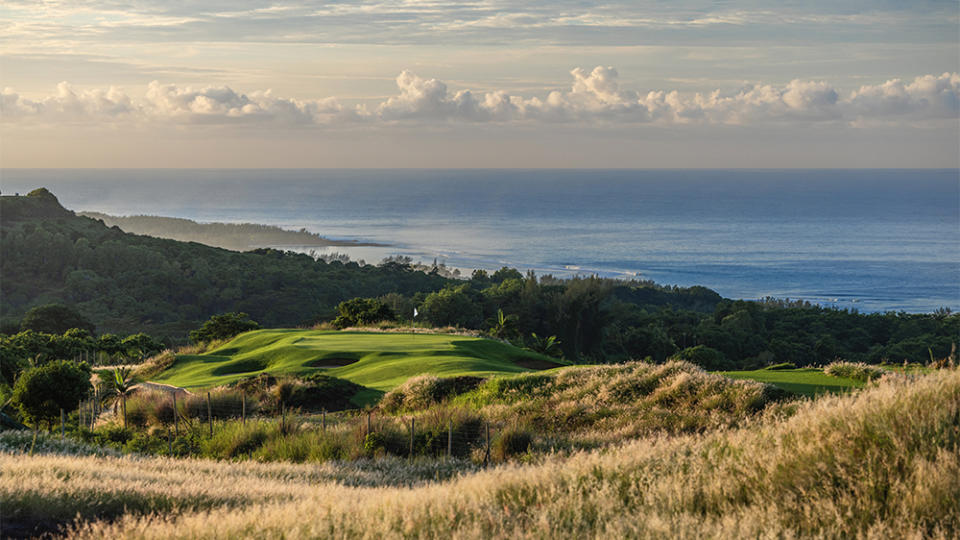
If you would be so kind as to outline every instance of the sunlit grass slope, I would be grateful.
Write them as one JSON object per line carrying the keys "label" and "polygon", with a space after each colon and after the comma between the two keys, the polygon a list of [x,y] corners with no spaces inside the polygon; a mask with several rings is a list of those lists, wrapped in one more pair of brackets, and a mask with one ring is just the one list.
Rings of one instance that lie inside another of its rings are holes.
{"label": "sunlit grass slope", "polygon": [[863,383],[852,379],[832,376],[825,374],[822,369],[814,368],[803,368],[799,369],[738,371],[721,372],[720,374],[736,379],[752,380],[771,384],[784,390],[797,394],[808,396],[814,396],[826,393],[839,393],[862,387]]}
{"label": "sunlit grass slope", "polygon": [[[79,516],[80,526],[72,535],[83,538],[631,538],[956,538],[960,531],[960,371],[946,370],[912,380],[905,378],[887,380],[858,392],[802,402],[792,417],[770,415],[742,429],[712,431],[702,435],[648,438],[600,451],[547,459],[540,464],[504,466],[430,485],[415,487],[348,487],[333,480],[315,466],[136,458],[46,456],[0,453],[0,500],[7,523],[30,523],[41,517],[56,525]],[[397,459],[380,464],[383,477],[402,475],[403,462]]]}
{"label": "sunlit grass slope", "polygon": [[426,373],[441,376],[465,375],[488,376],[531,371],[530,367],[546,367],[553,364],[546,357],[492,340],[454,335],[319,331],[292,329],[270,329],[245,333],[220,347],[203,354],[178,356],[174,365],[151,380],[182,387],[207,387],[232,383],[242,378],[264,373],[275,375],[301,375],[319,371],[380,391],[387,391],[414,376]]}

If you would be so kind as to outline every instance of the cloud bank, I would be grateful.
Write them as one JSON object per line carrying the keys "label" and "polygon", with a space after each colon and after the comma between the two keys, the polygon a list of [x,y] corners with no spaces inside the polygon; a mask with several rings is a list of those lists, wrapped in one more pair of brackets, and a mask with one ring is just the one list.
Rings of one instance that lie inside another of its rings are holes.
{"label": "cloud bank", "polygon": [[621,88],[616,68],[599,66],[591,70],[573,69],[571,87],[541,96],[524,97],[501,91],[474,93],[468,90],[451,90],[444,82],[403,71],[396,77],[397,94],[373,106],[344,105],[335,98],[303,100],[274,96],[270,90],[241,93],[225,86],[196,88],[151,82],[142,96],[133,97],[117,87],[79,91],[66,82],[58,84],[56,93],[37,99],[27,98],[8,88],[0,94],[0,118],[5,123],[30,124],[78,124],[271,125],[287,127],[317,127],[355,124],[378,125],[495,123],[499,124],[680,125],[750,125],[768,123],[806,124],[832,122],[860,126],[884,124],[922,125],[957,120],[960,115],[960,73],[920,76],[910,81],[896,79],[843,92],[826,82],[794,80],[784,85],[749,85],[732,92],[682,94],[676,91],[639,91]]}

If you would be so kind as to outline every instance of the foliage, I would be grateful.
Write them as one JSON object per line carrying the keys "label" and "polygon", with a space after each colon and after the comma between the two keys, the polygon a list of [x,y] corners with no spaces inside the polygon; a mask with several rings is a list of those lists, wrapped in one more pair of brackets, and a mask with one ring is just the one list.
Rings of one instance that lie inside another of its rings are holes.
{"label": "foliage", "polygon": [[380,408],[388,412],[394,412],[427,408],[475,388],[485,381],[482,377],[472,376],[438,377],[431,375],[421,375],[411,378],[401,385],[384,395],[379,404]]}
{"label": "foliage", "polygon": [[249,315],[241,312],[237,313],[232,312],[213,316],[198,329],[190,332],[190,340],[196,343],[201,343],[232,338],[239,334],[250,331],[259,329],[260,325],[256,322],[249,319]]}
{"label": "foliage", "polygon": [[[960,463],[956,419],[960,411],[960,372],[945,370],[915,379],[885,382],[857,394],[801,402],[792,416],[769,415],[742,429],[721,430],[698,435],[642,439],[597,451],[547,456],[532,464],[477,470],[455,459],[449,462],[388,458],[347,463],[307,464],[189,460],[3,455],[4,474],[0,478],[0,501],[11,516],[67,523],[83,515],[69,534],[79,538],[196,538],[216,533],[224,537],[534,537],[835,538],[955,538],[960,532]],[[311,456],[316,440],[291,435],[290,445]]]}
{"label": "foliage", "polygon": [[0,297],[0,319],[21,318],[31,307],[50,302],[69,304],[93,321],[101,331],[115,333],[145,332],[153,336],[184,342],[188,332],[213,315],[228,312],[245,312],[267,327],[304,325],[330,316],[337,303],[359,296],[376,297],[392,292],[408,295],[440,289],[447,281],[444,277],[390,267],[363,266],[350,262],[324,262],[311,256],[266,249],[242,253],[196,244],[129,234],[90,218],[75,216],[53,201],[38,201],[35,197],[0,197],[0,222],[3,240],[0,244]]}
{"label": "foliage", "polygon": [[699,345],[685,349],[676,355],[677,359],[690,362],[706,370],[719,371],[730,369],[733,365],[720,351],[703,345]]}
{"label": "foliage", "polygon": [[339,303],[337,307],[338,316],[334,320],[332,324],[337,328],[344,328],[354,326],[363,326],[372,324],[383,321],[390,321],[395,319],[395,315],[390,308],[380,301],[376,299],[368,298],[356,298]]}
{"label": "foliage", "polygon": [[91,389],[90,380],[91,373],[88,365],[65,361],[55,361],[39,367],[31,368],[23,372],[17,380],[13,389],[12,403],[19,411],[25,421],[35,426],[45,425],[49,428],[59,419],[61,410],[72,411]]}
{"label": "foliage", "polygon": [[62,334],[73,328],[79,328],[92,333],[95,328],[91,322],[74,308],[61,304],[48,304],[35,307],[26,312],[21,321],[21,330],[31,330],[51,334]]}
{"label": "foliage", "polygon": [[541,337],[534,332],[530,334],[530,340],[528,340],[526,348],[536,353],[555,358],[562,358],[562,353],[561,344],[556,336]]}
{"label": "foliage", "polygon": [[836,377],[841,377],[863,382],[867,382],[881,377],[889,372],[883,368],[862,363],[857,363],[841,361],[837,361],[831,363],[824,368],[824,373]]}

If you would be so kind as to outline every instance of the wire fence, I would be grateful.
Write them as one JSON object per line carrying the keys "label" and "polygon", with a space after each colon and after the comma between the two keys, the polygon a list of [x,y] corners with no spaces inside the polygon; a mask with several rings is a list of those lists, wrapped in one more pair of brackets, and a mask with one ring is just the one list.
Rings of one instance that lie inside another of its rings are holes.
{"label": "wire fence", "polygon": [[248,425],[274,429],[285,435],[311,433],[320,440],[324,437],[334,437],[353,442],[368,456],[389,455],[414,457],[419,456],[441,458],[469,458],[485,464],[490,461],[494,442],[504,432],[506,424],[485,418],[476,412],[459,409],[436,409],[403,415],[388,414],[376,409],[351,409],[332,411],[305,412],[280,405],[267,406],[243,392],[230,394],[210,392],[192,394],[181,391],[152,391],[127,396],[97,396],[80,402],[74,414],[61,413],[61,437],[67,423],[90,430],[111,422],[121,425],[126,429],[146,432],[150,426],[165,428],[171,454],[174,440],[191,433],[210,438],[225,430],[244,429]]}

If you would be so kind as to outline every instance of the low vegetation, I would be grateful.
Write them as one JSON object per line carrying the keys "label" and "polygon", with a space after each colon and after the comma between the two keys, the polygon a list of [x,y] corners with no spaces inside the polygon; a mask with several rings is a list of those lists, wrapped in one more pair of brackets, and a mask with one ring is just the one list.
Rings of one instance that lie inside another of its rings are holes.
{"label": "low vegetation", "polygon": [[[768,414],[739,428],[668,437],[648,437],[605,450],[550,457],[529,465],[513,464],[447,479],[415,462],[392,460],[313,466],[140,458],[45,456],[0,453],[0,504],[4,509],[5,531],[29,526],[41,531],[73,522],[70,535],[82,538],[385,537],[788,537],[955,538],[960,530],[960,430],[960,372],[953,370],[887,380],[857,393],[801,402],[794,415]],[[523,433],[511,437],[510,445],[523,446]],[[417,485],[427,479],[440,477],[440,482]]]}
{"label": "low vegetation", "polygon": [[862,382],[867,382],[881,377],[890,372],[881,367],[858,362],[852,362],[836,361],[826,366],[823,370],[825,374],[836,377],[840,377],[854,380]]}

